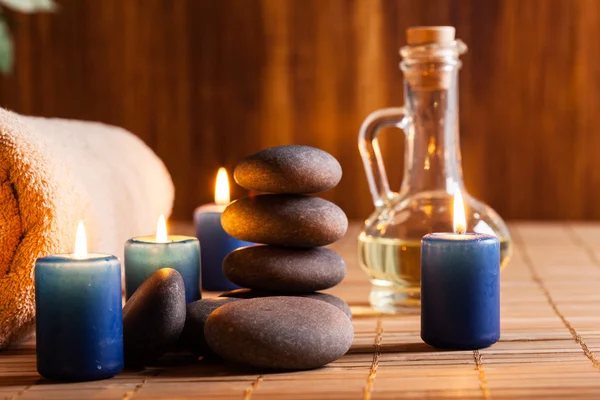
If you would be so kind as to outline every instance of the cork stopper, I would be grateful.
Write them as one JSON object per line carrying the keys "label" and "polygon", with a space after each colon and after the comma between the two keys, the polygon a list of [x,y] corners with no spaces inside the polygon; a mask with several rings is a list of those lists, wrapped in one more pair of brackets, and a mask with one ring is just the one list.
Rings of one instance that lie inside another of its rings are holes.
{"label": "cork stopper", "polygon": [[406,33],[408,45],[418,45],[434,43],[448,43],[455,40],[455,28],[451,26],[422,26],[420,27],[412,27],[407,29]]}
{"label": "cork stopper", "polygon": [[[452,74],[450,71],[437,69],[423,69],[415,66],[405,70],[405,75],[414,90],[449,90],[452,79]],[[406,32],[408,47],[427,45],[451,45],[455,39],[455,28],[450,26],[423,26],[408,28]],[[428,61],[439,61],[443,62],[446,56],[440,55],[439,50],[433,49],[424,51],[432,53]]]}

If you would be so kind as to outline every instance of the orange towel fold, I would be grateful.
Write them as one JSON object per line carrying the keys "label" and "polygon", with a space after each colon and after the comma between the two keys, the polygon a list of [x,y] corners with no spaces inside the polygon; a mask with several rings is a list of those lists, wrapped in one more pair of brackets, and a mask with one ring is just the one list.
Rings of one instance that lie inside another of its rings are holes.
{"label": "orange towel fold", "polygon": [[170,215],[174,193],[171,178],[162,161],[139,139],[123,129],[98,123],[21,116],[0,108],[0,349],[26,336],[34,324],[35,303],[34,299],[33,268],[36,259],[49,254],[72,252],[77,222],[82,219],[86,226],[89,251],[122,256],[124,241],[133,236],[154,232],[157,217],[161,214]]}

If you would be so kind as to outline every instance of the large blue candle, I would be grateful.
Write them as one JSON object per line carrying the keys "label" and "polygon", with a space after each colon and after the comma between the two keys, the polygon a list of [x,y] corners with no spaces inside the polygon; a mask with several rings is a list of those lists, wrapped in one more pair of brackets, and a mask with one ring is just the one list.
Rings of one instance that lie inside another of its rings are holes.
{"label": "large blue candle", "polygon": [[226,291],[240,288],[228,280],[223,273],[222,264],[223,260],[229,253],[238,248],[248,246],[254,244],[234,238],[225,232],[221,224],[221,216],[229,201],[229,186],[226,169],[222,168],[218,171],[215,195],[215,203],[201,206],[196,209],[194,213],[194,218],[196,235],[200,242],[203,249],[202,256],[202,285],[203,289],[211,291]]}
{"label": "large blue candle", "polygon": [[178,271],[184,280],[186,301],[188,303],[201,299],[200,254],[199,240],[193,237],[176,235],[167,235],[164,217],[160,217],[156,236],[144,236],[132,238],[126,242],[124,254],[126,293],[126,298],[129,299],[141,284],[155,272],[163,268],[172,268]]}
{"label": "large blue candle", "polygon": [[[500,244],[498,239],[492,235],[472,233],[433,233],[423,237],[421,244],[421,338],[427,343],[436,347],[454,349],[477,349],[489,346],[500,338]],[[464,232],[464,228],[460,227],[454,231]]]}
{"label": "large blue candle", "polygon": [[83,381],[109,378],[120,372],[123,367],[123,341],[121,267],[119,260],[115,256],[100,254],[87,254],[87,251],[81,250],[75,254],[53,255],[37,259],[35,267],[37,367],[39,374],[52,380]]}

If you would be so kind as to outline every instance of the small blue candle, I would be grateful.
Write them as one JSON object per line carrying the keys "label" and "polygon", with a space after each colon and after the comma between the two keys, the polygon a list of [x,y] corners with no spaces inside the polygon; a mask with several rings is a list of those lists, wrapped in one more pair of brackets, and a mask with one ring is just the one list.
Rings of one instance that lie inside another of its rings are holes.
{"label": "small blue candle", "polygon": [[52,255],[38,259],[35,266],[37,369],[43,377],[54,380],[77,381],[99,380],[112,377],[120,372],[123,367],[123,340],[121,266],[119,260],[114,256],[102,254],[88,254],[85,245],[85,232],[81,223],[78,229],[76,250],[74,254]]}
{"label": "small blue candle", "polygon": [[500,242],[495,236],[475,233],[464,233],[464,209],[461,198],[462,221],[456,206],[459,194],[455,200],[455,233],[435,233],[424,236],[421,243],[421,337],[426,343],[439,348],[458,349],[477,349],[489,346],[499,340],[500,333]]}
{"label": "small blue candle", "polygon": [[217,180],[215,194],[215,203],[201,206],[195,210],[194,217],[197,238],[199,239],[203,249],[202,256],[202,285],[203,289],[211,291],[226,291],[240,288],[226,278],[223,272],[222,265],[223,260],[229,253],[238,248],[248,246],[254,244],[234,238],[225,232],[221,224],[221,216],[224,210],[230,201],[229,190],[229,184],[226,169],[220,168],[217,175]]}
{"label": "small blue candle", "polygon": [[125,269],[126,299],[129,299],[141,284],[155,272],[163,268],[172,268],[178,271],[184,280],[186,301],[188,303],[201,299],[200,256],[200,247],[198,239],[193,237],[177,235],[167,235],[165,218],[161,215],[157,227],[157,235],[136,237],[128,240],[125,245],[124,258]]}

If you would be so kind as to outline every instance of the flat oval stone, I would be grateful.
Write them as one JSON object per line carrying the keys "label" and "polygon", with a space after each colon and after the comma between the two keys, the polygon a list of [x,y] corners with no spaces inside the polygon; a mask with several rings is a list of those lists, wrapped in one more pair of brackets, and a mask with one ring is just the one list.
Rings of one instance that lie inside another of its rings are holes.
{"label": "flat oval stone", "polygon": [[177,270],[169,268],[163,268],[151,275],[134,293],[123,308],[123,330],[125,365],[139,367],[155,360],[171,347],[176,344],[183,329],[186,317],[186,308],[185,287],[183,279]]}
{"label": "flat oval stone", "polygon": [[298,195],[263,195],[242,198],[230,204],[224,211],[221,218],[222,227],[230,235],[241,240],[272,245],[300,247],[314,247],[328,245],[340,239],[346,231],[348,225],[348,221],[343,211],[336,205],[321,198]]}
{"label": "flat oval stone", "polygon": [[312,299],[289,296],[285,297],[274,296],[230,303],[222,306],[210,314],[205,324],[205,335],[208,344],[217,354],[227,360],[261,368],[288,370],[300,370],[317,368],[336,360],[349,350],[353,339],[353,329],[351,321],[337,308],[325,302]]}
{"label": "flat oval stone", "polygon": [[191,352],[197,356],[211,357],[216,355],[210,348],[206,342],[204,334],[204,326],[209,315],[215,310],[225,304],[242,300],[241,298],[232,298],[203,299],[187,304],[185,324],[179,340],[182,347]]}
{"label": "flat oval stone", "polygon": [[323,247],[304,249],[260,245],[241,248],[229,253],[223,262],[223,271],[228,279],[240,286],[255,289],[288,292],[309,292],[331,288],[341,282],[346,272],[346,266],[344,260],[335,252]]}
{"label": "flat oval stone", "polygon": [[289,145],[270,148],[258,152],[247,157],[238,164],[234,171],[234,179],[241,186],[249,190],[255,190],[272,193],[308,194],[321,192],[334,188],[342,178],[342,169],[338,161],[330,154],[320,149],[302,145]]}
{"label": "flat oval stone", "polygon": [[223,293],[218,297],[246,299],[249,299],[261,297],[282,296],[290,296],[310,298],[328,303],[336,307],[346,314],[349,319],[352,319],[352,313],[348,304],[340,298],[326,293],[315,292],[311,293],[301,293],[293,294],[270,291],[265,291],[242,288]]}

